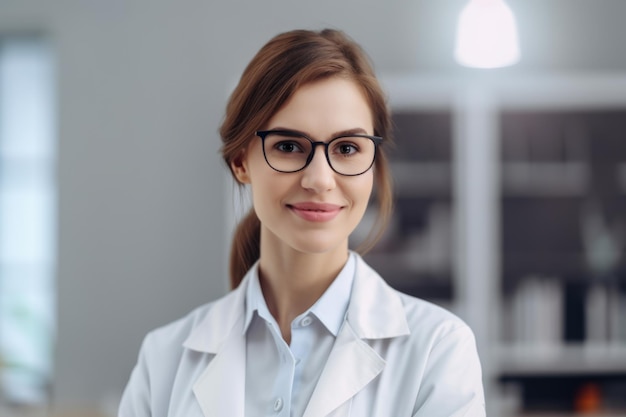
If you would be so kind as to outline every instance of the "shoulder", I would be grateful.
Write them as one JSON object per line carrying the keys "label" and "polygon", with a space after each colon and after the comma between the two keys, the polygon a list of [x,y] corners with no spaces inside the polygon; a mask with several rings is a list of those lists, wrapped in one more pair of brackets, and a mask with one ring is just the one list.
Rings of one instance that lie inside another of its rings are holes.
{"label": "shoulder", "polygon": [[426,300],[394,290],[402,302],[409,327],[412,329],[421,328],[425,328],[431,331],[440,330],[438,331],[449,332],[462,328],[469,328],[466,322],[450,310]]}
{"label": "shoulder", "polygon": [[204,304],[196,308],[183,317],[152,330],[146,335],[143,343],[142,350],[146,353],[155,353],[162,354],[168,351],[182,350],[185,341],[202,322],[219,300]]}
{"label": "shoulder", "polygon": [[239,292],[235,290],[214,301],[209,302],[196,308],[183,317],[149,332],[144,339],[142,350],[147,353],[154,352],[161,354],[180,352],[187,348],[194,350],[204,350],[197,347],[209,344],[206,336],[223,333],[223,325],[232,324],[228,317],[238,311],[236,295]]}
{"label": "shoulder", "polygon": [[414,409],[414,416],[450,415],[477,416],[485,416],[485,405],[482,381],[482,371],[474,334],[469,325],[452,312],[427,301],[398,292],[398,296],[402,299],[410,332],[404,344],[414,365],[413,369],[420,375]]}
{"label": "shoulder", "polygon": [[[484,395],[482,383],[482,371],[475,338],[472,330],[461,318],[449,311],[432,303],[402,293],[398,293],[403,302],[410,331],[410,335],[401,343],[406,349],[409,358],[404,363],[410,363],[411,375],[406,375],[407,381],[417,381],[416,389],[411,398],[416,398],[412,415],[425,417],[434,415],[485,416]],[[413,379],[415,374],[419,375],[418,380]]]}
{"label": "shoulder", "polygon": [[452,312],[442,307],[428,301],[405,294],[395,290],[402,301],[404,308],[406,320],[411,333],[410,338],[414,340],[419,340],[421,345],[429,349],[433,349],[444,344],[449,343],[453,345],[457,345],[468,343],[473,346],[475,343],[475,338],[473,332],[467,323],[462,319]]}

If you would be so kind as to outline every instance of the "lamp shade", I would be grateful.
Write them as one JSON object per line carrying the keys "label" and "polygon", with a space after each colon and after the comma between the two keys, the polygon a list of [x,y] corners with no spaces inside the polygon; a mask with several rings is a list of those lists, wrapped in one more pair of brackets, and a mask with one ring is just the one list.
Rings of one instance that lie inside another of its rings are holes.
{"label": "lamp shade", "polygon": [[458,63],[465,66],[480,68],[496,68],[512,65],[520,60],[520,51],[517,30],[517,26],[514,15],[504,0],[470,0],[461,12],[459,17],[456,40],[455,57]]}

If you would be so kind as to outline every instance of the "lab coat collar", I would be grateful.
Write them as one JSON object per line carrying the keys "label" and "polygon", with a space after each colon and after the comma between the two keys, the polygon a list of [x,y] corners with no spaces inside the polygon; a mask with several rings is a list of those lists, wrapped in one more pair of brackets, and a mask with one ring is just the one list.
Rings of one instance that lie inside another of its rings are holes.
{"label": "lab coat collar", "polygon": [[[385,361],[364,339],[391,338],[410,334],[401,298],[398,293],[393,290],[357,255],[356,271],[347,318],[340,331],[303,417],[322,417],[336,410],[333,415],[348,415],[341,406],[366,386],[384,369]],[[195,382],[193,390],[205,416],[226,415],[233,417],[243,417],[245,400],[245,371],[246,365],[244,321],[246,287],[249,283],[249,274],[234,291],[214,304],[200,324],[195,328],[184,344],[186,348],[215,355],[199,379]]]}
{"label": "lab coat collar", "polygon": [[357,255],[356,270],[351,299],[348,311],[347,321],[360,339],[379,339],[403,336],[410,333],[403,304],[399,294],[388,285],[361,257]]}
{"label": "lab coat collar", "polygon": [[[348,321],[358,337],[364,339],[375,339],[396,337],[410,334],[402,302],[398,293],[389,287],[386,283],[358,254],[354,254],[356,259],[356,270],[347,317]],[[224,340],[239,320],[243,320],[245,312],[245,297],[252,270],[244,278],[240,285],[228,295],[216,302],[202,321],[192,332],[184,344],[185,347],[196,351],[210,353],[217,353]],[[239,330],[243,333],[244,322]]]}
{"label": "lab coat collar", "polygon": [[196,327],[192,331],[189,336],[183,344],[184,347],[195,351],[207,353],[217,353],[221,350],[221,346],[239,322],[241,329],[243,325],[243,318],[245,307],[245,289],[248,284],[250,274],[247,274],[242,281],[239,286],[224,297],[214,302],[209,311]]}

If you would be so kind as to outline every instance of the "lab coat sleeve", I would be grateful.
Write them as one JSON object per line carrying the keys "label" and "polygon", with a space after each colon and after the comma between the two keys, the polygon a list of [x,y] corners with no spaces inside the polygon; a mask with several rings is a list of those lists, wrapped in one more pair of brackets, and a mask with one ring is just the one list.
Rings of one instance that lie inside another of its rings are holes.
{"label": "lab coat sleeve", "polygon": [[146,341],[145,339],[140,350],[138,361],[132,372],[128,383],[122,396],[118,412],[118,417],[152,417],[150,399],[151,395],[150,384],[150,379],[148,369],[147,350]]}
{"label": "lab coat sleeve", "polygon": [[427,361],[423,379],[420,387],[414,411],[414,417],[482,417],[486,415],[485,409],[481,367],[476,348],[475,338],[469,327],[463,326],[452,331],[440,339],[433,345]]}

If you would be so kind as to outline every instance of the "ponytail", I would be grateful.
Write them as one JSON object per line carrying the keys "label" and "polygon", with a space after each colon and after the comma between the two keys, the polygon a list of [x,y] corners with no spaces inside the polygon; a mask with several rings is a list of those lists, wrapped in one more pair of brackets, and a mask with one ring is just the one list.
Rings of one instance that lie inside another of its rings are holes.
{"label": "ponytail", "polygon": [[230,281],[231,289],[236,288],[241,282],[245,275],[252,266],[260,257],[260,221],[252,207],[247,215],[241,220],[236,229],[233,238],[230,255]]}

